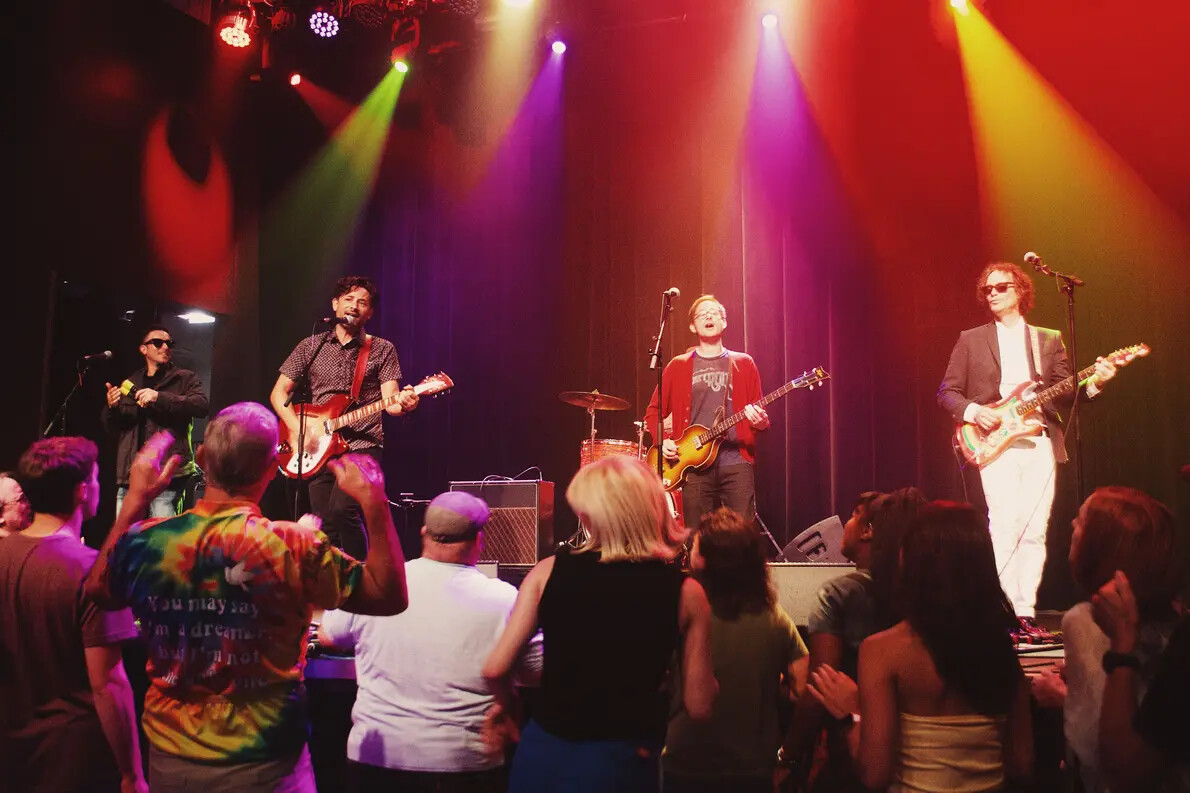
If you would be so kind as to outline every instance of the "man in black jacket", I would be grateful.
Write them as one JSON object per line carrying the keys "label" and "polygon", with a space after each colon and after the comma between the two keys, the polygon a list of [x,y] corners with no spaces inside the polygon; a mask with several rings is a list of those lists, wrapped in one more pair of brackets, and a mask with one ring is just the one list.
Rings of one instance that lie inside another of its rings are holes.
{"label": "man in black jacket", "polygon": [[196,470],[192,442],[193,419],[208,416],[208,399],[195,372],[172,365],[173,340],[168,328],[154,324],[143,333],[139,350],[145,361],[145,366],[131,374],[118,388],[107,382],[106,406],[102,414],[103,425],[108,432],[118,436],[116,471],[118,513],[127,489],[131,465],[135,455],[147,439],[162,430],[169,430],[175,439],[171,454],[180,455],[182,462],[169,486],[154,499],[150,507],[150,517],[170,517],[182,511],[190,479]]}

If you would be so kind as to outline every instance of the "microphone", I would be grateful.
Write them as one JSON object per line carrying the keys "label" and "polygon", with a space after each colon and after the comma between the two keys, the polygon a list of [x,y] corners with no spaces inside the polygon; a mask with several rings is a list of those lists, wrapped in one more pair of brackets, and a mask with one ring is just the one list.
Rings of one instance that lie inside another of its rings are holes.
{"label": "microphone", "polygon": [[109,350],[102,351],[104,352],[94,354],[86,355],[80,358],[80,362],[89,362],[99,360],[109,360],[113,357],[113,353]]}
{"label": "microphone", "polygon": [[357,318],[352,316],[339,317],[335,316],[331,316],[327,317],[323,317],[320,321],[324,324],[328,324],[332,326],[342,325],[347,326],[353,326],[356,324]]}
{"label": "microphone", "polygon": [[676,287],[672,287],[668,289],[662,294],[666,297],[670,299],[680,297],[680,290]]}
{"label": "microphone", "polygon": [[1030,251],[1025,254],[1023,258],[1025,263],[1036,267],[1042,264],[1042,258],[1034,252]]}

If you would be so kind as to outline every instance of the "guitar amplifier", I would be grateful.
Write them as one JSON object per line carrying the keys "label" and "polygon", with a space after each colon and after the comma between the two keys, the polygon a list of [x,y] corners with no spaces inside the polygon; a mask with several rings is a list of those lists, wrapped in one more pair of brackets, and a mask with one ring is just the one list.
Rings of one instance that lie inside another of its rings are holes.
{"label": "guitar amplifier", "polygon": [[490,481],[449,482],[449,490],[466,492],[484,500],[491,509],[491,515],[484,533],[484,547],[481,554],[481,559],[496,561],[502,564],[532,564],[551,553],[553,545],[554,483],[545,481]]}

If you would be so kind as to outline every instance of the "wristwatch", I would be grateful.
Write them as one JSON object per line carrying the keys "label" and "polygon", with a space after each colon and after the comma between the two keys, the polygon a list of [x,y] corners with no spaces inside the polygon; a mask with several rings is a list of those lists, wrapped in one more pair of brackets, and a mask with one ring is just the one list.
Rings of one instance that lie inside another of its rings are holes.
{"label": "wristwatch", "polygon": [[1110,650],[1104,653],[1102,660],[1102,667],[1105,673],[1109,674],[1117,668],[1124,667],[1139,671],[1141,667],[1140,661],[1138,657],[1132,654],[1126,653],[1121,653]]}

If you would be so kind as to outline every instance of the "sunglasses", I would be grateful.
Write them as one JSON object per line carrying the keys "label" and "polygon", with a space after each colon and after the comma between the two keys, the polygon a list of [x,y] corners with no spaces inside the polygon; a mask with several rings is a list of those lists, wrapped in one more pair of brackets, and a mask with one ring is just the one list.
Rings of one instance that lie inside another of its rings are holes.
{"label": "sunglasses", "polygon": [[144,344],[153,346],[157,348],[164,346],[171,348],[175,345],[175,341],[171,339],[167,339],[154,338],[145,341]]}
{"label": "sunglasses", "polygon": [[990,296],[994,290],[997,293],[1004,293],[1013,286],[1013,282],[1003,282],[995,284],[982,286],[981,290],[984,296]]}

